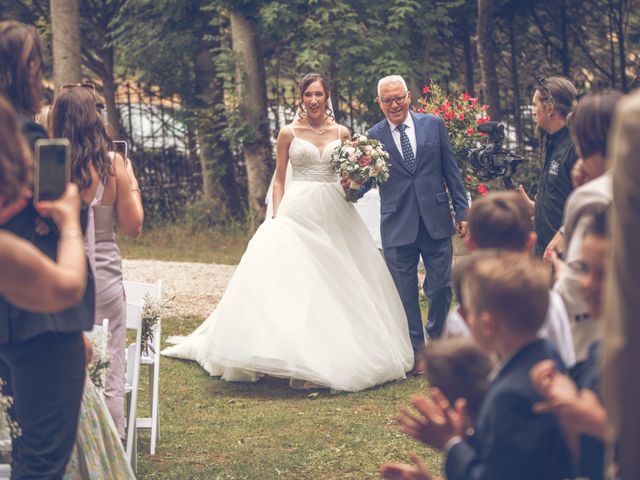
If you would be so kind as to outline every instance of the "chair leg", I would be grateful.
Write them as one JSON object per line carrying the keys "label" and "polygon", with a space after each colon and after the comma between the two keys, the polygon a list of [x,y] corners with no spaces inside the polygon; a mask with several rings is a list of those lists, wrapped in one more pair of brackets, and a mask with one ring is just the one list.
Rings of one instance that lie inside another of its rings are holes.
{"label": "chair leg", "polygon": [[150,376],[153,380],[150,385],[152,393],[151,394],[152,401],[150,402],[151,410],[151,442],[150,446],[152,455],[156,454],[155,453],[157,440],[159,439],[159,397],[158,386],[159,378],[156,377],[160,374],[156,370],[159,365],[158,361],[154,361],[154,365],[150,365]]}
{"label": "chair leg", "polygon": [[150,364],[148,365],[149,381],[149,385],[148,383],[149,391],[149,402],[150,414],[151,416],[153,412],[154,392],[153,388],[154,380],[154,364]]}
{"label": "chair leg", "polygon": [[132,469],[135,475],[136,472],[137,474],[137,428],[134,429],[133,438],[132,456],[131,463]]}

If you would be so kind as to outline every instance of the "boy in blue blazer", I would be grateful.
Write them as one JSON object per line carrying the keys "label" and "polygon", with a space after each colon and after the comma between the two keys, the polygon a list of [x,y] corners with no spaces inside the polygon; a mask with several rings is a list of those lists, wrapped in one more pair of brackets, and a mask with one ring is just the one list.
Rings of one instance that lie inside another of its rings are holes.
{"label": "boy in blue blazer", "polygon": [[496,355],[500,361],[493,380],[477,418],[474,435],[466,439],[458,428],[462,402],[456,402],[455,410],[436,389],[433,399],[419,398],[412,402],[419,414],[405,410],[400,419],[404,431],[425,444],[444,451],[446,477],[450,480],[541,480],[559,480],[572,477],[572,464],[560,424],[553,414],[535,414],[532,406],[541,400],[530,380],[529,371],[540,360],[552,360],[560,370],[565,370],[561,360],[553,345],[537,336],[548,306],[549,272],[540,262],[521,254],[487,252],[472,256],[464,265],[462,285],[465,318],[475,340],[482,349]]}

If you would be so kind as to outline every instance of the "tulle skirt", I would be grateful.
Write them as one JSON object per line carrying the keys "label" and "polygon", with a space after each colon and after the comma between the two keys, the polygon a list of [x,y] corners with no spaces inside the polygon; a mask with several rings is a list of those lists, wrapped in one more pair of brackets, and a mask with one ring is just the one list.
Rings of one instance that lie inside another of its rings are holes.
{"label": "tulle skirt", "polygon": [[264,374],[304,381],[341,391],[356,391],[402,377],[413,367],[413,353],[409,337],[406,316],[394,283],[381,255],[355,208],[345,200],[340,184],[292,181],[288,185],[276,218],[266,220],[252,238],[217,308],[194,332],[163,351],[164,355],[197,361],[209,374],[231,381],[251,381]]}

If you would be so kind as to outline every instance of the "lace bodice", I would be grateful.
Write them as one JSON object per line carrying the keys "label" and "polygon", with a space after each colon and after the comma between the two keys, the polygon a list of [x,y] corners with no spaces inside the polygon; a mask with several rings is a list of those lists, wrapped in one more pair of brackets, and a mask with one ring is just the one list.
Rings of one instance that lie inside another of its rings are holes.
{"label": "lace bodice", "polygon": [[298,137],[294,137],[290,145],[289,152],[289,160],[292,166],[293,175],[291,180],[298,181],[323,182],[336,182],[338,177],[336,173],[330,164],[331,155],[340,144],[340,140],[337,139],[327,144],[322,152],[314,145],[308,141]]}

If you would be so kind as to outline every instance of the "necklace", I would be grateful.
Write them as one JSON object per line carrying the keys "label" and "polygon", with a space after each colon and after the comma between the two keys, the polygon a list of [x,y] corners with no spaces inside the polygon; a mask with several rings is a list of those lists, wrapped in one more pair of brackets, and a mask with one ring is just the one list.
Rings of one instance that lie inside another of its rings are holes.
{"label": "necklace", "polygon": [[305,120],[308,126],[312,131],[318,135],[322,135],[327,132],[326,123],[326,119],[325,117],[324,124],[325,128],[319,131],[313,128],[310,124],[307,118],[305,118]]}

